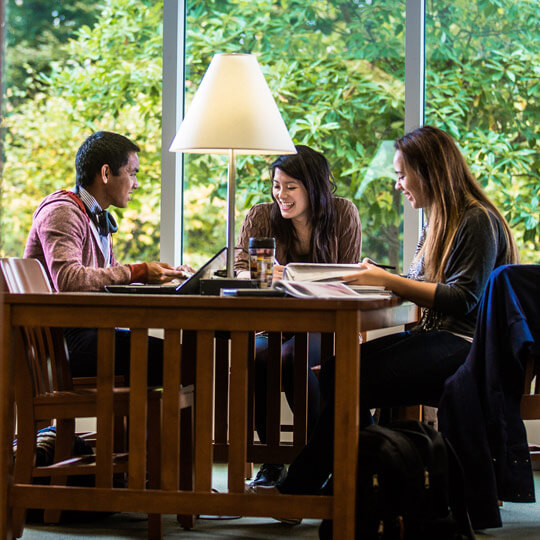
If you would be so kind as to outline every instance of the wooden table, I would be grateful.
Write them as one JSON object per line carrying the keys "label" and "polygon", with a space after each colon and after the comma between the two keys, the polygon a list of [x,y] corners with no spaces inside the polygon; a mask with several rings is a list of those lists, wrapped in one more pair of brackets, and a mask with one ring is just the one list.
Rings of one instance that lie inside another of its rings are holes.
{"label": "wooden table", "polygon": [[[173,514],[179,513],[320,518],[334,518],[334,539],[354,539],[355,489],[359,416],[359,332],[400,325],[416,320],[416,306],[396,298],[373,300],[305,300],[289,298],[231,298],[183,296],[147,296],[77,293],[4,295],[0,393],[0,538],[10,538],[10,506],[24,499],[26,506],[83,510],[102,510]],[[248,364],[250,337],[259,330],[273,331],[335,333],[336,381],[334,475],[334,496],[256,495],[243,493],[247,438]],[[13,366],[12,331],[23,325],[97,327],[99,343],[96,488],[12,485],[10,452],[13,435]],[[132,328],[129,484],[127,489],[112,488],[112,379],[114,327]],[[165,336],[163,409],[166,443],[163,447],[161,486],[159,490],[145,489],[146,342],[148,328],[163,328]],[[197,337],[194,491],[178,491],[178,438],[173,431],[178,423],[179,346],[181,331],[194,331]],[[228,493],[212,493],[212,442],[214,331],[230,331],[231,349]]]}

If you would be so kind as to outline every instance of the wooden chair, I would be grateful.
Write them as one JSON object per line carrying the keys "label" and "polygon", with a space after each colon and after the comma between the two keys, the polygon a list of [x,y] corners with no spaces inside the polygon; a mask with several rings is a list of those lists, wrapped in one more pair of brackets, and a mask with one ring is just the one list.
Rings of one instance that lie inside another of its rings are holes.
{"label": "wooden chair", "polygon": [[[61,328],[33,327],[23,327],[15,338],[21,360],[15,365],[15,400],[17,408],[17,451],[14,470],[14,483],[31,483],[33,477],[50,477],[51,484],[66,485],[67,476],[95,474],[96,469],[95,456],[73,457],[72,452],[75,435],[75,418],[96,417],[96,387],[91,388],[93,378],[85,378],[85,387],[75,385],[70,373],[68,356]],[[5,258],[0,260],[0,267],[5,289],[12,293],[52,293],[46,274],[39,261],[32,259]],[[161,393],[160,389],[150,388],[147,395],[148,440],[147,459],[149,487],[159,487],[161,449],[159,445],[161,438]],[[50,425],[54,419],[57,431],[53,466],[35,467],[36,431],[44,425]],[[117,420],[129,417],[129,387],[114,387],[114,413]],[[15,538],[22,535],[27,508],[14,508],[13,527]],[[114,473],[126,473],[129,453],[117,452],[112,455]],[[161,516],[157,514],[149,517],[149,537],[161,537]],[[179,399],[181,409],[193,408],[193,386],[182,391]],[[192,443],[192,425],[183,430],[184,443],[190,447]],[[60,511],[53,510],[45,512],[45,521],[59,521]],[[182,521],[184,526],[192,526],[193,518],[189,516]],[[191,488],[191,478],[185,478],[182,483],[187,490]],[[192,452],[186,452],[190,460]]]}
{"label": "wooden chair", "polygon": [[[251,478],[253,470],[253,463],[269,462],[290,463],[307,442],[307,414],[306,409],[307,387],[307,334],[296,334],[295,355],[298,359],[295,363],[295,403],[294,424],[281,424],[281,394],[282,390],[281,369],[281,355],[282,333],[269,333],[269,353],[267,388],[267,440],[265,444],[254,441],[254,385],[255,337],[251,336],[249,346],[248,362],[250,366],[248,384],[248,420],[246,478]],[[229,392],[229,347],[227,339],[220,335],[215,341],[215,361],[214,440],[213,450],[215,462],[227,462],[229,458],[229,412],[228,408]],[[293,433],[291,442],[282,441],[282,433]],[[333,339],[331,345],[333,350]]]}
{"label": "wooden chair", "polygon": [[[254,382],[254,346],[250,358],[253,367],[250,371],[251,378],[248,393],[250,401],[248,409],[248,458],[251,463],[291,463],[307,442],[307,392],[308,362],[308,333],[295,333],[294,358],[294,403],[293,424],[282,424],[281,395],[283,390],[282,385],[281,359],[283,339],[281,333],[273,332],[268,334],[267,393],[267,426],[266,443],[262,444],[254,441],[254,394],[253,390]],[[330,358],[334,353],[334,342],[332,334],[322,334],[321,339],[321,358]],[[292,440],[284,441],[283,433],[292,433]],[[320,366],[314,366],[312,369],[318,377]]]}
{"label": "wooden chair", "polygon": [[[521,415],[523,420],[540,420],[540,382],[538,376],[538,360],[531,356],[527,363],[525,372],[524,391],[521,403]],[[529,441],[529,448],[531,461],[540,461],[540,445]]]}

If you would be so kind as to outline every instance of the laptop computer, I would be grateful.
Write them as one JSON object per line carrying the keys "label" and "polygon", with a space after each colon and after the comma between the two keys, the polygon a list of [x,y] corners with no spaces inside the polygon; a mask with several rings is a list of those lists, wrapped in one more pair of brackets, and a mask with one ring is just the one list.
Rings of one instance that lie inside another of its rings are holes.
{"label": "laptop computer", "polygon": [[105,291],[113,293],[136,294],[175,294],[179,295],[200,294],[200,283],[201,279],[211,279],[216,271],[220,270],[226,266],[227,258],[227,248],[225,247],[218,252],[195,273],[183,282],[178,285],[164,284],[140,284],[118,285],[105,285]]}

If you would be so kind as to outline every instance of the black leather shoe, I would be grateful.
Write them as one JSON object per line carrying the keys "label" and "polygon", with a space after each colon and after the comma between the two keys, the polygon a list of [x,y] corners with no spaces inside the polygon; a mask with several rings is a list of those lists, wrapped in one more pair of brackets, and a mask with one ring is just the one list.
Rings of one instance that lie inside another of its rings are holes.
{"label": "black leather shoe", "polygon": [[259,470],[255,478],[249,485],[252,486],[274,486],[280,482],[285,478],[286,474],[286,470],[284,464],[263,464]]}

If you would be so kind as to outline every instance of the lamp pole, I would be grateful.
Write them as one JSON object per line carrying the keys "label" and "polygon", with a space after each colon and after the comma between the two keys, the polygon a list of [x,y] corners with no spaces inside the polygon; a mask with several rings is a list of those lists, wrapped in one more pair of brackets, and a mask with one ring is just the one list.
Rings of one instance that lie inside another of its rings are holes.
{"label": "lamp pole", "polygon": [[235,200],[236,174],[235,153],[234,149],[229,149],[229,156],[227,182],[227,278],[231,279],[234,278],[234,259],[235,237]]}

